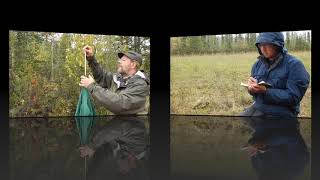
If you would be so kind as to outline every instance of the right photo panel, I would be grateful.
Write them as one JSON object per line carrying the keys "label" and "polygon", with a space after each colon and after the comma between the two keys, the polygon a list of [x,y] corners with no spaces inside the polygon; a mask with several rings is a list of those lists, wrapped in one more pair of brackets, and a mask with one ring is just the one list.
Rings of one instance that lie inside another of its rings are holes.
{"label": "right photo panel", "polygon": [[311,176],[311,78],[311,50],[312,34],[311,30],[297,30],[293,31],[244,33],[175,37],[171,37],[170,81],[171,145],[171,176],[175,179],[210,179],[214,178],[223,179],[290,179],[309,180]]}

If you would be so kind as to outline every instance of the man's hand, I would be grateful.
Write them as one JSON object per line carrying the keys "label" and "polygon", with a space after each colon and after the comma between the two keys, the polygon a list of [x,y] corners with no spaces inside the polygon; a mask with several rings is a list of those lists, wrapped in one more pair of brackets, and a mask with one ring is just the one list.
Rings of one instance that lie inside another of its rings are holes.
{"label": "man's hand", "polygon": [[83,147],[79,147],[80,155],[82,158],[87,156],[91,157],[95,152],[93,149],[87,146],[81,146]]}
{"label": "man's hand", "polygon": [[265,93],[266,91],[266,87],[262,85],[258,85],[257,80],[255,78],[251,77],[248,80],[248,91],[251,93],[257,93],[257,94],[261,93]]}
{"label": "man's hand", "polygon": [[249,78],[247,83],[249,87],[255,84],[257,84],[257,80],[255,78],[251,77]]}
{"label": "man's hand", "polygon": [[84,53],[85,53],[88,61],[91,61],[92,60],[94,55],[93,48],[90,46],[86,45],[83,49]]}
{"label": "man's hand", "polygon": [[253,93],[257,93],[257,94],[261,93],[265,93],[266,91],[266,87],[262,85],[254,85],[250,88],[252,89],[248,91],[251,91]]}
{"label": "man's hand", "polygon": [[88,79],[86,76],[81,76],[81,80],[79,84],[79,86],[81,86],[87,88],[90,84],[95,82],[95,81],[91,75],[90,74]]}

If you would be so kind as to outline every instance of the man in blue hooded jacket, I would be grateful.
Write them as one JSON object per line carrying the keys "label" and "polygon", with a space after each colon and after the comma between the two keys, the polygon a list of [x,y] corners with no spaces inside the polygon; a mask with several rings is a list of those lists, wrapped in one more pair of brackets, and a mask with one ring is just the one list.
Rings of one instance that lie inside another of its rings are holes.
{"label": "man in blue hooded jacket", "polygon": [[[286,52],[288,51],[284,46],[284,35],[280,32],[265,32],[258,35],[256,42],[256,46],[260,55],[252,67],[251,76],[248,80],[248,91],[253,97],[254,101],[253,105],[240,114],[242,116],[273,116],[296,117],[300,111],[300,103],[308,87],[310,79],[310,76],[301,61]],[[257,84],[262,81],[266,81],[265,82],[272,85],[270,87]]]}

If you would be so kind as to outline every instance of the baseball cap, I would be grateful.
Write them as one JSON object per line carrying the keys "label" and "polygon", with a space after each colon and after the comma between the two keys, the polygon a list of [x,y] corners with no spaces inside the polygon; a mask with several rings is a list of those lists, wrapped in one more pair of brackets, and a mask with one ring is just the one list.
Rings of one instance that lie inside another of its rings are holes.
{"label": "baseball cap", "polygon": [[142,65],[142,56],[138,53],[133,51],[129,51],[127,52],[122,52],[118,53],[118,57],[121,59],[123,55],[124,55],[131,59],[131,60],[135,60],[135,61],[139,62],[140,65]]}

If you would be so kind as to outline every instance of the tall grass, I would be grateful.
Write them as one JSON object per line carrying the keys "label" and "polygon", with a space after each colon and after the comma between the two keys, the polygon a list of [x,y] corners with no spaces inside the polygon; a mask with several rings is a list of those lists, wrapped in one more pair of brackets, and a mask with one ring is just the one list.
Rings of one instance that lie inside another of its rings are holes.
{"label": "tall grass", "polygon": [[[221,115],[237,115],[253,102],[252,98],[244,87],[240,86],[241,82],[246,82],[250,75],[252,65],[254,64],[258,55],[255,51],[251,53],[223,54],[208,55],[198,56],[200,55],[190,56],[171,56],[171,82],[170,101],[172,114]],[[301,103],[301,109],[300,117],[311,117],[311,83]],[[292,52],[291,54],[297,57],[302,61],[311,76],[311,52]]]}

